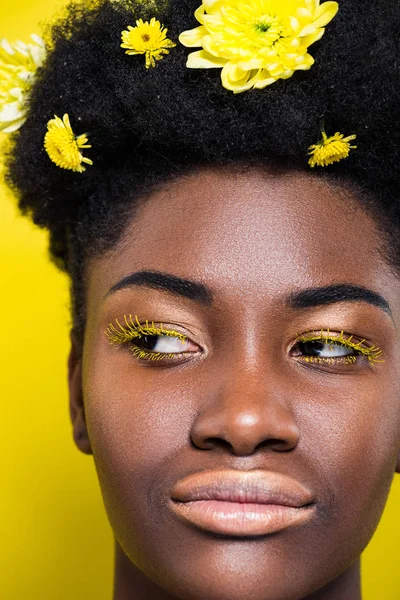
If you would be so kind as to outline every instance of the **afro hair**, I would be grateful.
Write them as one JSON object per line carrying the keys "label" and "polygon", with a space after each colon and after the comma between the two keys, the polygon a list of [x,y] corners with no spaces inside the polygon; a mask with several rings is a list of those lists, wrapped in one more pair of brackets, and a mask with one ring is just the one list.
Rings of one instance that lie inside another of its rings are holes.
{"label": "afro hair", "polygon": [[[328,26],[322,39],[309,48],[316,62],[309,71],[297,71],[290,79],[278,81],[264,89],[235,94],[221,86],[220,69],[187,69],[188,49],[178,42],[179,33],[199,25],[193,15],[200,0],[101,0],[87,3],[73,2],[65,8],[65,14],[49,27],[45,35],[49,51],[45,62],[38,72],[29,95],[27,121],[12,137],[6,160],[6,180],[17,196],[22,213],[30,216],[34,223],[49,230],[51,259],[70,275],[74,329],[82,336],[85,323],[84,268],[87,258],[111,248],[120,238],[125,220],[120,215],[131,215],[151,190],[184,172],[205,166],[241,163],[304,169],[318,177],[326,177],[356,187],[360,200],[373,212],[390,242],[390,254],[393,264],[399,269],[399,185],[400,171],[398,163],[400,87],[399,57],[400,3],[383,0],[339,0],[339,12]],[[73,130],[78,134],[86,132],[93,147],[84,154],[95,162],[82,174],[61,169],[51,162],[43,146],[48,120],[69,113]],[[140,18],[147,20],[154,16],[168,29],[168,37],[178,44],[153,68],[145,69],[143,56],[128,56],[121,47],[121,32]],[[309,146],[320,139],[322,123],[329,136],[338,131],[346,135],[357,134],[357,148],[346,159],[325,168],[309,169],[307,153]]]}

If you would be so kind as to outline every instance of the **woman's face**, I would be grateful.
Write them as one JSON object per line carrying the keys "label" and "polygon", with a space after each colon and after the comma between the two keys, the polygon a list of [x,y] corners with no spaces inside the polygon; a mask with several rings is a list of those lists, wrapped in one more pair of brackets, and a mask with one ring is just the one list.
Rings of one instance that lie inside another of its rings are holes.
{"label": "woman's face", "polygon": [[[400,282],[382,261],[375,224],[350,196],[309,175],[297,173],[275,176],[254,170],[239,173],[227,168],[197,172],[154,193],[127,228],[125,237],[113,252],[91,262],[88,277],[87,323],[82,364],[70,358],[71,415],[76,442],[82,451],[93,453],[107,514],[118,544],[132,563],[132,571],[154,586],[152,598],[175,598],[199,600],[298,600],[326,586],[353,566],[373,535],[384,508],[395,471],[399,469],[400,431],[400,350],[399,346]],[[178,481],[191,474],[221,469],[275,473],[293,478],[309,491],[313,504],[302,509],[309,516],[277,531],[255,535],[221,534],[180,518],[171,497]],[[105,332],[109,325],[124,325],[131,314],[134,323],[162,325],[188,336],[186,344],[173,337],[135,338],[124,345],[111,344]],[[368,347],[380,348],[379,364],[345,346],[314,342],[294,345],[300,334],[322,330]],[[156,271],[209,287],[210,292],[174,282],[174,291],[166,290],[165,278],[144,286],[129,280],[109,291],[125,277],[141,271]],[[344,296],[316,291],[290,303],[290,296],[310,288],[322,288],[339,284],[358,285],[384,297],[391,309],[379,307],[373,294],[363,300],[353,288]],[[142,350],[187,354],[169,361],[141,359],[131,351],[135,341]],[[343,358],[336,363],[304,361],[306,356]],[[344,355],[358,356],[357,362],[344,362]],[[77,438],[87,426],[87,438]]]}

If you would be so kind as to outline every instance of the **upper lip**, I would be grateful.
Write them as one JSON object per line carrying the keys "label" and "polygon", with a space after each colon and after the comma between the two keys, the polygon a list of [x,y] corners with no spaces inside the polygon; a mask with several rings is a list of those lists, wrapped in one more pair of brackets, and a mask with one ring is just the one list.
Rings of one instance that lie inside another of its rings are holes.
{"label": "upper lip", "polygon": [[202,500],[215,500],[245,503],[276,504],[296,507],[300,507],[313,503],[314,499],[312,493],[298,481],[280,473],[262,470],[243,471],[223,469],[224,470],[205,471],[193,473],[178,481],[174,486],[171,493],[171,499],[183,502]]}

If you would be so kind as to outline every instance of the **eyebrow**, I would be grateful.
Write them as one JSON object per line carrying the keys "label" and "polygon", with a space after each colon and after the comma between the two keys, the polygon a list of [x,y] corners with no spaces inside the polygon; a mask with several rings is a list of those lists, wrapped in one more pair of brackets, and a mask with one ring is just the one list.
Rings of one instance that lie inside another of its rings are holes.
{"label": "eyebrow", "polygon": [[160,290],[165,290],[175,295],[187,298],[203,306],[211,306],[213,302],[213,294],[210,288],[202,283],[182,278],[168,273],[153,271],[142,270],[131,274],[125,277],[110,288],[106,295],[106,297],[119,290],[135,286],[140,286]]}
{"label": "eyebrow", "polygon": [[[344,283],[320,287],[308,288],[285,295],[285,307],[294,310],[302,310],[314,307],[345,302],[365,302],[379,308],[388,314],[393,319],[392,311],[388,302],[378,293],[362,286]],[[137,286],[166,291],[174,295],[189,299],[202,306],[208,307],[212,305],[214,296],[211,288],[200,282],[183,278],[167,273],[156,271],[143,270],[128,275],[112,286],[105,296],[107,297],[120,290]]]}

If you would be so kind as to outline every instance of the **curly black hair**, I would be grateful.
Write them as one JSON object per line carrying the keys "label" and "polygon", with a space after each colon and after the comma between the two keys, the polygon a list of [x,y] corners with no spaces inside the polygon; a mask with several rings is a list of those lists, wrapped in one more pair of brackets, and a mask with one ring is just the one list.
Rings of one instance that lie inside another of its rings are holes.
{"label": "curly black hair", "polygon": [[[53,261],[71,276],[73,328],[82,342],[85,325],[85,267],[88,259],[113,247],[121,237],[127,219],[154,188],[186,172],[209,165],[241,164],[303,170],[355,190],[358,199],[373,215],[385,239],[388,262],[400,273],[399,177],[399,127],[400,85],[399,59],[400,3],[386,0],[339,0],[339,12],[328,26],[322,39],[309,48],[316,63],[307,71],[297,71],[290,79],[278,81],[264,89],[235,94],[221,86],[220,69],[187,69],[186,62],[189,49],[178,42],[179,33],[199,25],[193,16],[200,0],[99,0],[93,3],[69,3],[63,17],[51,25],[45,35],[49,51],[45,63],[39,70],[28,99],[29,110],[26,122],[12,137],[12,145],[6,156],[6,180],[17,196],[21,211],[50,232],[50,254]],[[83,174],[61,169],[52,163],[42,145],[49,119],[69,113],[74,133],[88,133],[92,148],[84,153],[95,162]],[[143,55],[129,56],[121,47],[121,32],[140,18],[148,21],[153,15],[168,28],[168,37],[178,44],[153,68],[145,69]],[[346,135],[357,134],[357,149],[350,152],[349,157],[328,167],[311,169],[308,164],[308,147],[320,139],[323,125],[329,135],[339,131]]]}

